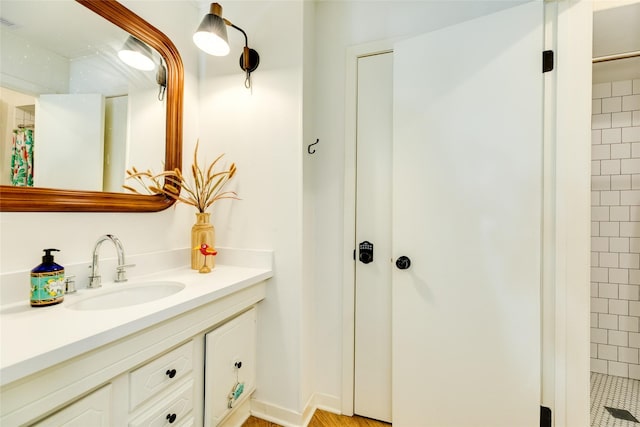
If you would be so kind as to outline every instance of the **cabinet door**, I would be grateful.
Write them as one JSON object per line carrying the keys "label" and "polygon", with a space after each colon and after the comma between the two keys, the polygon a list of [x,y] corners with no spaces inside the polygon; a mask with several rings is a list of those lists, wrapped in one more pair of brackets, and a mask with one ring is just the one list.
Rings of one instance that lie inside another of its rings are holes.
{"label": "cabinet door", "polygon": [[39,422],[33,425],[39,427],[85,427],[89,426],[96,427],[111,427],[112,400],[111,399],[111,385],[109,384],[64,408],[58,412]]}
{"label": "cabinet door", "polygon": [[205,335],[205,426],[216,426],[239,402],[244,400],[255,388],[256,332],[256,308],[252,309]]}

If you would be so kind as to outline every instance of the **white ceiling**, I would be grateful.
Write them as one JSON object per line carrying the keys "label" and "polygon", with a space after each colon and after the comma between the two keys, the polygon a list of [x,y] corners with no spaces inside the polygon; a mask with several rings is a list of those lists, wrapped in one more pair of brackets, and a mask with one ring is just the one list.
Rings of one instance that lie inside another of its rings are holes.
{"label": "white ceiling", "polygon": [[605,1],[595,3],[594,6],[597,10],[594,11],[593,27],[593,56],[597,57],[640,50],[640,1],[633,2]]}

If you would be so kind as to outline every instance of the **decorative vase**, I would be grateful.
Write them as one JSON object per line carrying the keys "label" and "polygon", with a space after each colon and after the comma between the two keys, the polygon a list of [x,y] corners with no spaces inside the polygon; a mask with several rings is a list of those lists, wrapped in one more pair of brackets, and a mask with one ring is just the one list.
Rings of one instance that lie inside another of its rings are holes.
{"label": "decorative vase", "polygon": [[215,257],[211,255],[205,256],[201,250],[202,245],[205,244],[211,249],[215,249],[215,228],[210,222],[210,213],[196,213],[196,223],[192,226],[191,235],[191,268],[197,270],[204,272],[207,272],[215,266]]}

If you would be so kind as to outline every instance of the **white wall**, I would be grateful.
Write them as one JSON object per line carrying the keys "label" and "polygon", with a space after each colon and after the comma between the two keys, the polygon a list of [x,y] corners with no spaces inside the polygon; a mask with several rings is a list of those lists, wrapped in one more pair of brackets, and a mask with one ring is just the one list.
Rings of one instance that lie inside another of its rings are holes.
{"label": "white wall", "polygon": [[217,239],[231,246],[275,250],[275,276],[268,286],[266,299],[259,307],[257,390],[253,399],[270,406],[282,408],[296,420],[310,395],[310,387],[301,385],[308,383],[309,369],[305,367],[308,342],[313,339],[307,320],[309,284],[303,277],[303,204],[303,140],[303,43],[305,3],[296,1],[254,2],[224,2],[224,16],[248,32],[249,45],[260,53],[260,67],[252,74],[253,87],[251,91],[244,88],[244,74],[237,64],[244,39],[239,32],[229,29],[231,53],[225,58],[210,57],[202,53],[199,133],[200,143],[210,154],[225,153],[226,162],[236,162],[238,173],[234,183],[241,201],[223,202],[213,210],[212,220],[216,226]]}

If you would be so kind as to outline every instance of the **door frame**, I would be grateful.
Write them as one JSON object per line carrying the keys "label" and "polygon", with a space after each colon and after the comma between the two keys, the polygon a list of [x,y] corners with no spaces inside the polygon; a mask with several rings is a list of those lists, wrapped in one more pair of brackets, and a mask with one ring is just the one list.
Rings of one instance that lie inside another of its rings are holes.
{"label": "door frame", "polygon": [[[544,146],[542,256],[542,305],[541,404],[552,408],[554,426],[589,425],[589,385],[590,230],[590,191],[591,49],[591,42],[582,44],[581,40],[592,40],[592,5],[589,0],[546,0],[545,5],[545,48],[563,53],[556,60],[556,69],[545,77],[543,124]],[[355,247],[357,62],[360,57],[393,51],[394,43],[403,38],[393,38],[348,48],[346,53],[344,185],[343,286],[342,369],[341,413],[353,416],[354,400],[355,266],[351,261]]]}

